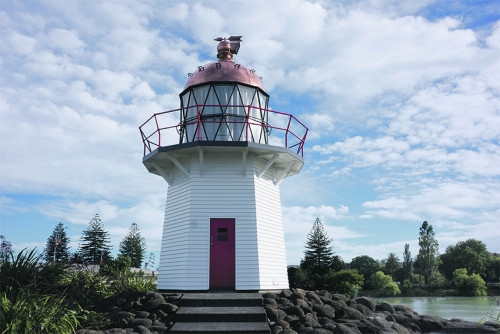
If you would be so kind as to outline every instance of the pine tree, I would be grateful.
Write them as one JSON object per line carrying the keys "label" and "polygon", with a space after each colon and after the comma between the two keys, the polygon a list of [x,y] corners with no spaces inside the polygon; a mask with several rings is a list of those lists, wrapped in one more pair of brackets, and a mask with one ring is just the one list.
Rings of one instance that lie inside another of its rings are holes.
{"label": "pine tree", "polygon": [[110,240],[108,232],[104,230],[104,225],[97,213],[91,221],[90,221],[88,229],[83,231],[80,239],[79,250],[78,252],[84,264],[101,264],[101,257],[108,257],[111,249]]}
{"label": "pine tree", "polygon": [[120,255],[126,256],[130,258],[131,262],[131,266],[135,268],[140,268],[143,258],[144,260],[146,249],[146,242],[144,237],[141,237],[138,225],[134,222],[129,229],[127,234],[120,243],[119,250]]}
{"label": "pine tree", "polygon": [[415,266],[418,267],[419,273],[423,275],[425,280],[426,286],[429,282],[429,279],[432,273],[437,269],[438,263],[438,252],[439,246],[438,242],[435,238],[435,234],[431,225],[425,220],[420,228],[419,235],[419,243],[420,249],[415,261]]}
{"label": "pine tree", "polygon": [[47,240],[46,246],[44,252],[44,260],[48,262],[53,262],[68,261],[70,257],[69,246],[68,247],[70,240],[67,236],[64,225],[62,223],[58,223],[54,229],[51,235]]}
{"label": "pine tree", "polygon": [[308,269],[314,274],[325,275],[332,264],[334,252],[332,246],[330,246],[332,239],[328,237],[327,233],[324,228],[319,218],[317,218],[312,228],[307,237],[304,254],[304,258],[301,262],[301,267]]}

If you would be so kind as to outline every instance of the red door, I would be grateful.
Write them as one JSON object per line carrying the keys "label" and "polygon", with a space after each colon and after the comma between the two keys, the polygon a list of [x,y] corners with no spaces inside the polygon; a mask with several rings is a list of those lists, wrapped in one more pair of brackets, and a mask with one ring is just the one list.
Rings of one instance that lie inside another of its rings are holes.
{"label": "red door", "polygon": [[210,289],[233,289],[235,286],[235,219],[229,218],[210,218],[210,225]]}

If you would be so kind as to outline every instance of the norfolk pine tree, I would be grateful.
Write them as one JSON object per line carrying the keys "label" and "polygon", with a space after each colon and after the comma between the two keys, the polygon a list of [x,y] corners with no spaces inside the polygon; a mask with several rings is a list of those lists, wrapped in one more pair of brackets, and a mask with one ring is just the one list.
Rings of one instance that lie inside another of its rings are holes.
{"label": "norfolk pine tree", "polygon": [[110,240],[108,232],[104,230],[104,225],[97,213],[91,221],[90,221],[88,229],[84,230],[80,239],[79,250],[79,254],[84,264],[100,264],[101,260],[101,256],[109,257],[109,253],[112,247],[110,245]]}
{"label": "norfolk pine tree", "polygon": [[310,270],[312,274],[317,274],[321,276],[327,273],[332,264],[334,251],[330,245],[332,240],[327,234],[319,218],[317,218],[312,228],[307,237],[305,245],[304,258],[301,262],[301,267],[305,267]]}
{"label": "norfolk pine tree", "polygon": [[127,234],[120,243],[119,250],[119,254],[130,258],[131,262],[131,266],[135,268],[141,268],[141,264],[145,256],[146,248],[146,242],[144,237],[141,237],[138,225],[134,222],[129,229]]}
{"label": "norfolk pine tree", "polygon": [[62,223],[58,223],[54,229],[52,233],[47,240],[46,246],[44,252],[44,260],[48,262],[54,262],[67,261],[70,259],[69,244],[70,240],[67,236],[64,225]]}
{"label": "norfolk pine tree", "polygon": [[333,270],[332,265],[334,260],[332,247],[330,246],[331,240],[328,236],[319,218],[317,218],[313,225],[313,226],[307,237],[305,244],[304,257],[301,261],[299,270],[297,270],[294,276],[296,281],[300,282],[301,286],[308,289],[321,289],[324,287],[328,272]]}

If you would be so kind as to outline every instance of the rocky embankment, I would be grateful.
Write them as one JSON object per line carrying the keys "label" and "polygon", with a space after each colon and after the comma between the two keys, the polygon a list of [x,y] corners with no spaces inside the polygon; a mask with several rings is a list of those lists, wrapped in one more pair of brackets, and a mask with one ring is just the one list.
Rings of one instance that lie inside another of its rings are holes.
{"label": "rocky embankment", "polygon": [[421,315],[405,305],[397,305],[393,306],[384,302],[380,304],[370,298],[362,297],[351,300],[343,295],[331,294],[325,290],[312,292],[300,289],[282,290],[280,294],[268,293],[263,294],[265,308],[272,333],[291,334],[296,333],[329,334],[333,333],[354,334],[380,333],[389,334],[444,333],[499,333],[500,325],[493,323],[487,323],[483,325],[458,319],[445,320],[431,315]]}
{"label": "rocky embankment", "polygon": [[[279,294],[267,293],[262,295],[271,333],[291,334],[296,333],[329,334],[333,333],[354,334],[404,334],[437,333],[500,333],[500,325],[488,322],[483,325],[458,319],[445,320],[431,315],[421,315],[405,305],[391,305],[384,302],[379,304],[371,298],[363,297],[350,300],[343,295],[331,294],[325,290],[321,291],[305,291],[301,289],[282,290]],[[175,322],[175,314],[178,309],[182,295],[151,292],[141,293],[128,292],[107,300],[93,309],[104,315],[100,323],[100,330],[80,329],[75,334],[161,334],[168,333]]]}
{"label": "rocky embankment", "polygon": [[101,330],[80,329],[76,331],[76,334],[126,334],[130,333],[149,334],[160,334],[168,332],[174,323],[175,314],[179,307],[179,301],[183,294],[162,294],[154,292],[139,293],[137,292],[127,292],[105,301],[93,309],[105,316],[100,326]]}

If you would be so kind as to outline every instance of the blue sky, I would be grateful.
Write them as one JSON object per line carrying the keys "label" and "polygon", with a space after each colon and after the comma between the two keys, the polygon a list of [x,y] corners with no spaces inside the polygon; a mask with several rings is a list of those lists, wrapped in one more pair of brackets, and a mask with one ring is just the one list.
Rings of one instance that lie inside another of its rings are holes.
{"label": "blue sky", "polygon": [[288,264],[299,264],[305,238],[317,216],[321,219],[333,241],[334,251],[346,261],[365,254],[381,260],[391,251],[402,257],[405,242],[414,256],[418,253],[418,230],[425,219],[434,227],[442,253],[447,246],[473,237],[486,243],[489,250],[500,253],[500,4],[496,1],[368,1],[125,1],[5,1],[0,2],[1,45],[0,124],[0,233],[13,243],[15,250],[33,246],[41,250],[58,222],[64,223],[76,252],[79,236],[97,212],[110,233],[115,252],[131,224],[136,221],[147,241],[148,252],[159,253],[167,185],[162,178],[149,174],[142,164],[142,145],[138,127],[154,113],[179,107],[178,96],[187,80],[187,73],[215,59],[216,36],[243,35],[243,42],[236,61],[257,71],[271,97],[270,108],[293,114],[310,128],[305,150],[306,164],[299,175],[287,179],[281,184],[283,215]]}

